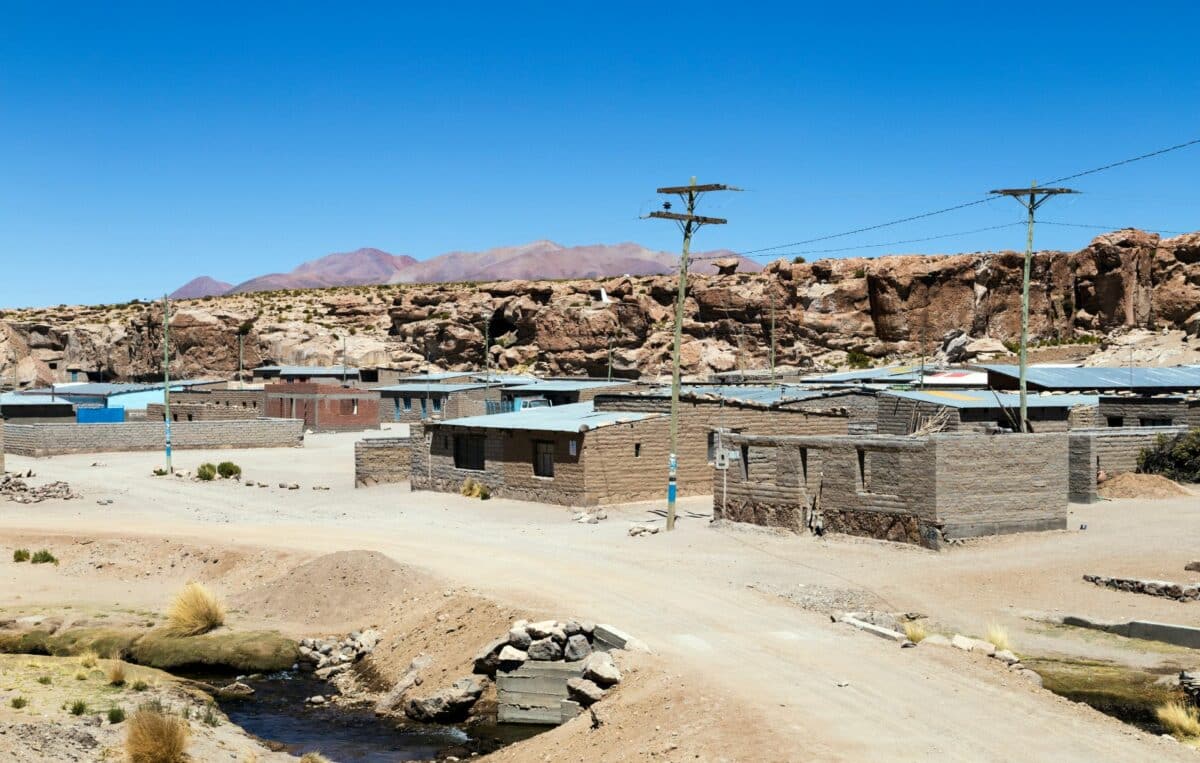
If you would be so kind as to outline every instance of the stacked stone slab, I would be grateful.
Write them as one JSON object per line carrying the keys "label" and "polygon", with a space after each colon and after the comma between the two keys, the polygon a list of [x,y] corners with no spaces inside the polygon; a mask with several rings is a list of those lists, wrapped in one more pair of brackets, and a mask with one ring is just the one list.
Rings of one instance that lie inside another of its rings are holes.
{"label": "stacked stone slab", "polygon": [[[4,446],[7,452],[22,456],[37,457],[77,453],[144,451],[163,449],[165,425],[161,422],[130,422],[106,424],[4,424]],[[300,447],[304,437],[303,422],[295,419],[257,419],[253,420],[176,422],[172,424],[172,445],[176,450],[195,449]]]}
{"label": "stacked stone slab", "polygon": [[411,446],[412,440],[408,437],[388,437],[363,439],[355,443],[355,486],[360,487],[409,481],[412,461]]}
{"label": "stacked stone slab", "polygon": [[1118,590],[1168,598],[1182,602],[1196,601],[1200,599],[1200,583],[1186,584],[1175,583],[1170,581],[1118,578],[1096,575],[1084,575],[1083,579],[1094,584]]}

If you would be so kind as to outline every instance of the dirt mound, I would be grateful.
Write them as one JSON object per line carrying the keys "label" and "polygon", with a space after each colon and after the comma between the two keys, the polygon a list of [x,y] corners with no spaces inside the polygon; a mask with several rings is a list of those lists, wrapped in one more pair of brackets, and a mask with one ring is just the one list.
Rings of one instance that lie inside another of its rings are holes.
{"label": "dirt mound", "polygon": [[261,618],[284,624],[297,625],[307,634],[315,629],[339,631],[365,626],[378,616],[381,608],[429,588],[431,583],[418,573],[378,552],[351,550],[323,555],[295,567],[277,579],[231,597],[232,606]]}
{"label": "dirt mound", "polygon": [[1175,482],[1160,475],[1144,474],[1128,472],[1120,474],[1102,483],[1098,488],[1099,495],[1105,498],[1114,499],[1140,498],[1145,499],[1162,499],[1193,495],[1189,490]]}

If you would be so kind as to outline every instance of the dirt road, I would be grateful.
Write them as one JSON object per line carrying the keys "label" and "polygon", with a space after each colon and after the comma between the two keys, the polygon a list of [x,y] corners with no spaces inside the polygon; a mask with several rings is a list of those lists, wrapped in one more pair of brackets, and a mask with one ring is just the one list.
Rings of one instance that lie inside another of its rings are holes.
{"label": "dirt road", "polygon": [[[630,538],[628,522],[656,519],[649,505],[620,507],[598,526],[573,523],[568,509],[500,500],[481,501],[390,486],[353,490],[352,442],[362,435],[312,435],[303,450],[177,453],[180,468],[232,455],[250,480],[267,482],[270,489],[152,477],[159,454],[105,454],[37,460],[9,457],[9,470],[34,469],[41,480],[66,479],[85,499],[24,507],[0,503],[0,533],[30,532],[159,536],[320,552],[351,548],[372,549],[503,601],[617,625],[647,642],[671,669],[714,683],[743,708],[752,708],[791,745],[776,752],[779,760],[953,759],[958,760],[1194,760],[1195,753],[1035,688],[980,656],[942,648],[906,649],[829,621],[827,612],[835,601],[877,600],[890,610],[923,612],[952,629],[981,635],[990,622],[1004,622],[1014,631],[1019,647],[1059,648],[1063,638],[1033,626],[1022,615],[1057,610],[1101,617],[1136,617],[1196,624],[1196,607],[1103,590],[1080,581],[1083,572],[1177,578],[1196,552],[1189,540],[1200,536],[1200,499],[1072,506],[1071,526],[1089,529],[997,539],[940,553],[848,538],[814,539],[709,527],[707,500],[687,500],[677,533]],[[5,580],[0,603],[11,605],[20,592]],[[721,713],[719,707],[685,707],[687,714]],[[298,482],[302,490],[280,490],[277,482]]]}

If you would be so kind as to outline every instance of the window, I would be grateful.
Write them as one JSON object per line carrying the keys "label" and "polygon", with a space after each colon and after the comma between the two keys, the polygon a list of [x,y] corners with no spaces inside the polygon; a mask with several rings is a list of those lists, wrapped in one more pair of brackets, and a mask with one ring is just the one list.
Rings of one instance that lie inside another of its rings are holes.
{"label": "window", "polygon": [[420,414],[422,419],[427,418],[427,399],[423,397],[420,401]]}
{"label": "window", "polygon": [[740,446],[741,464],[741,471],[743,480],[748,480],[750,472],[750,447],[747,443]]}
{"label": "window", "polygon": [[860,448],[857,451],[859,478],[859,490],[862,492],[869,492],[869,476],[867,466],[866,452]]}
{"label": "window", "polygon": [[412,411],[412,399],[409,397],[403,397],[403,411]]}
{"label": "window", "polygon": [[357,401],[350,399],[342,399],[339,401],[340,405],[340,414],[345,415],[350,415],[357,412]]}
{"label": "window", "polygon": [[641,450],[641,443],[634,443],[634,457],[639,459]]}
{"label": "window", "polygon": [[1173,420],[1169,418],[1149,417],[1139,417],[1139,423],[1141,427],[1165,427],[1173,425]]}
{"label": "window", "polygon": [[715,461],[717,446],[717,437],[715,431],[709,431],[707,435],[707,460],[710,464]]}
{"label": "window", "polygon": [[443,401],[441,397],[433,397],[432,400],[432,408],[434,412],[441,412],[442,408]]}
{"label": "window", "polygon": [[808,448],[800,448],[800,460],[802,485],[807,486],[808,484]]}
{"label": "window", "polygon": [[554,443],[549,441],[534,441],[534,460],[533,467],[535,476],[550,478],[554,477]]}
{"label": "window", "polygon": [[1108,427],[1123,427],[1123,416],[1116,416],[1110,415],[1106,417]]}
{"label": "window", "polygon": [[481,471],[485,470],[485,435],[456,435],[454,439],[454,454],[455,468],[459,469]]}

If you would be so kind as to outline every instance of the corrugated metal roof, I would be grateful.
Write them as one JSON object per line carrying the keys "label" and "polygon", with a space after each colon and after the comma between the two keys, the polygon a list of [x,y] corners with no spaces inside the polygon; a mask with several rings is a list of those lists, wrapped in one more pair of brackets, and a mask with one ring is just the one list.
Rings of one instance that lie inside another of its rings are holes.
{"label": "corrugated metal roof", "polygon": [[360,370],[356,367],[330,366],[279,366],[279,376],[342,376],[344,372],[346,376],[356,376]]}
{"label": "corrugated metal roof", "polygon": [[55,405],[72,407],[72,403],[61,397],[52,397],[48,395],[9,392],[0,394],[0,405],[7,406],[40,406]]}
{"label": "corrugated metal roof", "polygon": [[[1046,389],[1065,390],[1119,390],[1123,389],[1177,391],[1200,390],[1200,368],[1184,366],[1170,367],[1064,367],[1028,366],[1027,371],[1027,383]],[[1019,378],[1019,365],[981,365],[988,371],[1015,379]]]}
{"label": "corrugated metal roof", "polygon": [[452,378],[469,377],[473,376],[471,371],[440,371],[439,372],[419,373],[404,375],[398,377],[398,381],[405,382],[410,382],[423,380],[436,381]]}
{"label": "corrugated metal roof", "polygon": [[[921,367],[918,363],[908,365],[897,365],[860,370],[804,377],[801,382],[806,384],[813,383],[884,380],[890,382],[904,382],[917,380]],[[940,370],[926,365],[925,373],[930,374]]]}
{"label": "corrugated metal roof", "polygon": [[[747,384],[745,385],[684,385],[681,389],[681,394],[699,397],[710,397],[732,401],[771,405],[785,401],[795,401],[821,398],[834,395],[845,394],[845,390],[814,389],[794,384],[759,385]],[[670,394],[670,387],[661,387],[654,390],[655,395]]]}
{"label": "corrugated metal roof", "polygon": [[522,375],[500,374],[492,373],[494,374],[475,374],[471,377],[478,381],[485,381],[507,385],[522,385],[536,383],[540,381],[537,377]]}
{"label": "corrugated metal roof", "polygon": [[594,411],[592,401],[558,406],[533,408],[515,412],[453,419],[437,422],[435,426],[448,427],[543,431],[578,433],[616,424],[629,423],[662,416],[664,414],[615,411]]}
{"label": "corrugated metal roof", "polygon": [[[1019,394],[986,390],[885,390],[879,394],[960,409],[1019,408]],[[1098,405],[1099,396],[1066,394],[1042,395],[1033,394],[1027,396],[1027,408],[1069,408],[1078,405]]]}
{"label": "corrugated metal roof", "polygon": [[405,383],[375,387],[371,388],[381,393],[410,394],[447,394],[464,391],[485,388],[495,385],[480,383],[427,383],[409,382]]}
{"label": "corrugated metal roof", "polygon": [[624,381],[584,380],[552,379],[554,380],[543,380],[532,383],[509,387],[506,391],[511,392],[527,392],[536,394],[550,392],[570,392],[596,388],[622,386],[628,383]]}

